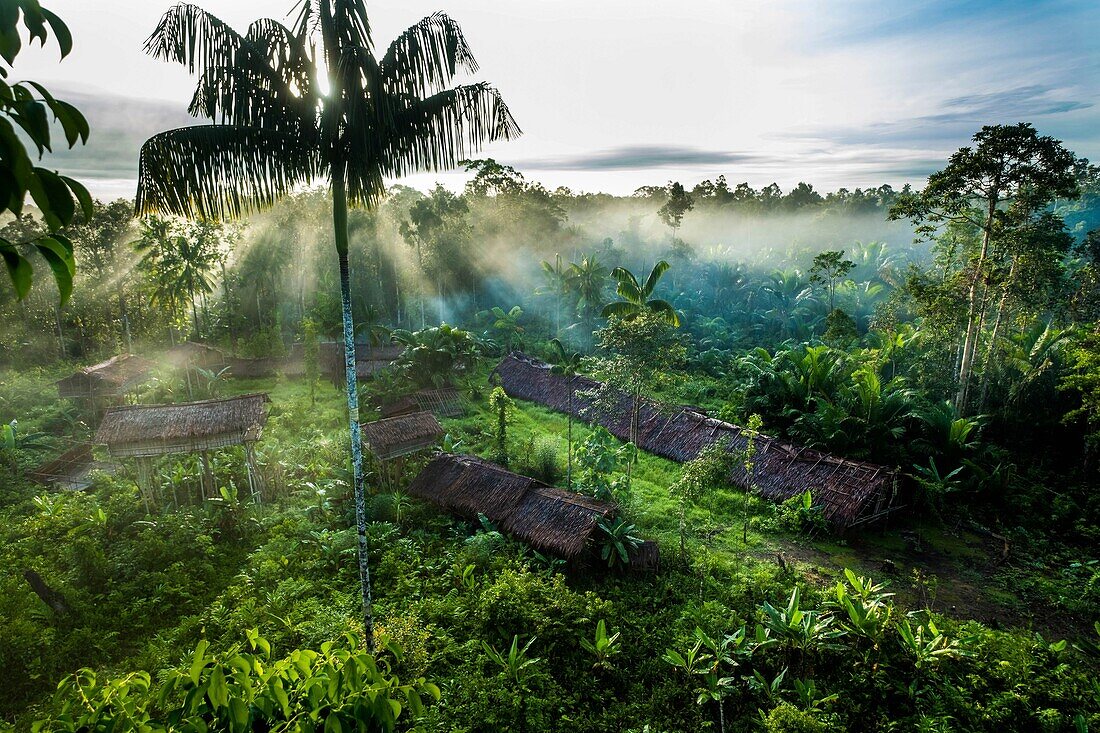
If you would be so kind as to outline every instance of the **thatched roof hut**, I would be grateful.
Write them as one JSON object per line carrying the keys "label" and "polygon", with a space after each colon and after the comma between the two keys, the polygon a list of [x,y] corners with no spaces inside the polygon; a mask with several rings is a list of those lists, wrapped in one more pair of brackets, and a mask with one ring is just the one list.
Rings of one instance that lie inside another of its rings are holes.
{"label": "thatched roof hut", "polygon": [[[780,502],[810,490],[826,519],[839,529],[872,520],[887,510],[893,497],[895,473],[884,466],[846,459],[758,434],[754,440],[756,450],[751,478],[741,466],[733,472],[732,481],[743,488],[754,488],[761,496]],[[521,354],[511,354],[503,359],[493,373],[510,396],[539,403],[561,412],[568,412],[601,425],[622,440],[628,440],[631,402],[627,394],[619,394],[612,409],[601,411],[595,409],[590,400],[576,393],[600,387],[600,382],[580,376],[571,379],[553,373],[548,364]],[[680,462],[691,460],[707,445],[720,441],[727,442],[731,450],[740,451],[747,447],[748,437],[740,426],[711,418],[698,408],[670,406],[644,399],[639,410],[638,447],[651,453]]]}
{"label": "thatched roof hut", "polygon": [[91,487],[91,475],[93,471],[111,471],[116,467],[112,464],[97,462],[93,457],[91,444],[79,443],[56,458],[40,465],[27,474],[29,478],[41,484],[69,491],[79,491]]}
{"label": "thatched roof hut", "polygon": [[165,361],[170,365],[176,368],[200,368],[209,370],[218,371],[228,364],[230,357],[225,351],[204,343],[192,341],[186,341],[169,348],[165,353]]}
{"label": "thatched roof hut", "polygon": [[444,434],[443,428],[431,412],[418,412],[407,415],[383,419],[361,425],[363,442],[379,460],[387,460],[419,451],[435,446]]}
{"label": "thatched roof hut", "polygon": [[[375,345],[355,343],[356,377],[365,379],[390,366],[404,351],[404,347],[396,345]],[[324,342],[320,344],[319,357],[321,372],[337,383],[342,383],[345,378],[345,363],[344,344],[340,342]]]}
{"label": "thatched roof hut", "polygon": [[462,394],[455,388],[447,387],[438,389],[424,389],[398,399],[382,406],[381,411],[383,417],[387,418],[410,414],[416,412],[430,412],[438,417],[456,417],[461,415],[465,412],[466,406]]}
{"label": "thatched roof hut", "polygon": [[136,386],[145,380],[154,366],[152,362],[131,354],[122,354],[95,365],[83,368],[72,375],[56,382],[60,397],[65,398],[98,398],[123,396]]}
{"label": "thatched roof hut", "polygon": [[106,413],[96,433],[95,442],[105,444],[113,456],[145,457],[175,453],[190,453],[255,442],[259,439],[267,417],[267,404],[270,400],[265,393],[177,404],[124,406],[111,408]]}
{"label": "thatched roof hut", "polygon": [[544,484],[473,456],[440,454],[429,463],[410,485],[409,494],[429,501],[458,516],[473,520],[481,513],[504,531],[527,543],[537,550],[571,560],[579,560],[590,546],[601,519],[612,519],[617,511],[613,505]]}
{"label": "thatched roof hut", "polygon": [[462,415],[465,411],[465,403],[460,392],[454,388],[433,389],[421,390],[411,396],[421,411],[429,411],[439,417],[456,417]]}

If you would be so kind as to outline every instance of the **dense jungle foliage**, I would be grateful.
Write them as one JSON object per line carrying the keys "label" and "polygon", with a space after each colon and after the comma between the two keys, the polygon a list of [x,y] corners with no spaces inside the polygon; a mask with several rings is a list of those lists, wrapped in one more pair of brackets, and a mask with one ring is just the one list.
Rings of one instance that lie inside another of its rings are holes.
{"label": "dense jungle foliage", "polygon": [[[387,103],[419,110],[405,129],[383,127],[401,115],[369,117],[410,161],[345,160],[324,143],[333,129],[290,105],[233,106],[217,88],[197,97],[200,116],[270,114],[268,133],[293,132],[321,152],[286,162],[277,186],[250,188],[264,212],[212,194],[218,176],[175,179],[222,217],[172,215],[190,204],[145,166],[141,201],[92,202],[80,185],[18,160],[0,234],[8,280],[0,289],[0,729],[44,731],[769,731],[1100,731],[1100,486],[1100,170],[1027,124],[985,126],[921,187],[819,191],[804,182],[790,191],[715,180],[647,186],[626,197],[548,189],[494,159],[462,159],[470,178],[463,191],[380,186],[401,165],[441,168],[458,150],[426,152],[409,141],[451,129],[417,105],[472,58],[452,20],[436,15],[347,80],[414,67],[435,52],[451,62],[415,83],[386,78]],[[347,335],[362,344],[399,347],[400,357],[357,385],[361,421],[420,388],[455,387],[466,413],[444,419],[439,451],[475,454],[551,484],[616,504],[620,518],[602,524],[587,564],[537,552],[483,518],[464,522],[408,495],[426,454],[383,465],[367,457],[359,508],[342,373],[327,374],[320,345]],[[559,375],[589,374],[630,395],[699,407],[750,432],[882,466],[899,476],[890,514],[844,532],[825,521],[812,489],[778,505],[728,478],[757,454],[713,445],[682,465],[649,454],[586,422],[511,397],[491,382],[491,367],[514,350],[545,358]],[[31,480],[32,469],[93,436],[105,405],[57,397],[57,379],[126,351],[159,362],[126,403],[155,404],[264,392],[272,399],[256,458],[264,489],[254,504],[239,445],[212,453],[213,492],[199,456],[157,457],[145,496],[134,460],[107,458],[86,491],[60,491]],[[167,363],[160,355],[188,340],[273,366],[262,378]],[[19,18],[34,39],[71,43],[57,17],[24,0],[0,36],[0,57],[11,67]],[[271,72],[294,75],[296,98],[313,98],[305,65],[308,16],[300,34],[255,30],[293,60]],[[496,90],[478,85],[475,107],[502,127],[473,132],[490,140],[514,134]],[[35,98],[4,83],[12,103],[0,111],[35,136]],[[659,541],[662,564],[652,573],[628,569],[642,538]],[[78,112],[51,101],[70,147],[85,136]],[[374,627],[365,634],[360,564],[370,567]],[[330,172],[333,190],[296,185],[303,173]],[[354,36],[359,26],[321,17],[317,27]],[[188,52],[164,43],[162,57],[186,62]],[[355,525],[365,517],[364,556]]]}

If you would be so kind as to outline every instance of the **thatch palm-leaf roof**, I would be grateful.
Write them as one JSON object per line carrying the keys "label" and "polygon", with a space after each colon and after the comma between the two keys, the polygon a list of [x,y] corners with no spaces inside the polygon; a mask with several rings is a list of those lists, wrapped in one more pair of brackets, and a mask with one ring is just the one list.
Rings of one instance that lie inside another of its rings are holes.
{"label": "thatch palm-leaf roof", "polygon": [[95,442],[105,444],[113,455],[143,456],[193,452],[258,441],[267,417],[267,404],[270,400],[266,394],[252,394],[234,397],[175,404],[122,406],[108,409],[95,435]]}
{"label": "thatch palm-leaf roof", "polygon": [[534,479],[514,473],[478,457],[440,454],[429,463],[410,485],[409,494],[429,501],[454,514],[471,520],[482,514],[504,531],[522,540],[538,550],[572,560],[584,554],[598,530],[598,521],[612,518],[617,511],[613,505],[547,485]]}
{"label": "thatch palm-leaf roof", "polygon": [[[875,517],[886,509],[892,497],[895,473],[884,466],[847,459],[788,443],[759,434],[754,440],[756,450],[751,478],[741,466],[732,473],[731,481],[744,488],[752,488],[765,497],[775,501],[783,501],[809,490],[828,521],[839,527],[847,527]],[[611,409],[597,410],[589,398],[576,393],[599,388],[602,383],[584,376],[568,377],[554,373],[548,364],[521,354],[511,354],[503,359],[493,373],[510,396],[534,402],[593,421],[621,439],[627,440],[630,434],[631,398],[619,392]],[[639,408],[638,448],[681,463],[694,459],[705,446],[718,441],[726,442],[733,451],[743,451],[750,438],[741,427],[709,417],[699,408],[666,405],[645,399]]]}
{"label": "thatch palm-leaf roof", "polygon": [[386,460],[434,446],[444,435],[443,429],[434,415],[429,412],[418,412],[410,414],[361,424],[363,442],[379,460]]}
{"label": "thatch palm-leaf roof", "polygon": [[72,375],[56,382],[61,397],[102,397],[123,395],[132,387],[144,381],[154,366],[152,362],[132,354],[121,354],[95,365],[83,368]]}

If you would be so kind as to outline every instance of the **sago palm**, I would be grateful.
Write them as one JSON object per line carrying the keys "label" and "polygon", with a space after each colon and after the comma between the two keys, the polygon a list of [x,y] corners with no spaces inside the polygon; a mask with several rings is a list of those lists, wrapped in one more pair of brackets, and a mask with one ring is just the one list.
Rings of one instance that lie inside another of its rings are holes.
{"label": "sago palm", "polygon": [[272,205],[284,195],[316,179],[325,177],[331,186],[334,236],[340,269],[348,415],[350,425],[361,587],[368,644],[373,644],[362,463],[348,261],[348,205],[373,205],[384,193],[384,176],[398,177],[417,170],[439,170],[452,167],[485,142],[513,137],[520,132],[498,92],[486,83],[450,86],[457,73],[477,71],[477,65],[458,24],[442,13],[431,15],[405,31],[377,59],[363,0],[301,0],[297,20],[291,28],[269,19],[256,20],[243,35],[194,5],[179,4],[166,13],[145,45],[149,55],[185,65],[200,78],[189,112],[212,123],[162,132],[144,143],[140,157],[137,208],[140,213],[165,212],[207,218],[233,217]]}

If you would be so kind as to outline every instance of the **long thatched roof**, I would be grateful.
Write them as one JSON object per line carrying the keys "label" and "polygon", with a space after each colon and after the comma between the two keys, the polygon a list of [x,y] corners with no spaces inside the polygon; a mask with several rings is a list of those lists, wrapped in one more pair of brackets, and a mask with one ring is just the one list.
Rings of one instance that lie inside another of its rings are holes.
{"label": "long thatched roof", "polygon": [[534,479],[517,474],[475,456],[439,454],[426,466],[409,487],[409,494],[430,501],[453,514],[470,519],[482,514],[504,531],[522,540],[538,550],[572,560],[583,555],[598,530],[598,521],[612,518],[617,512],[613,505],[547,485]]}
{"label": "long thatched roof", "polygon": [[417,412],[411,414],[379,420],[361,425],[363,441],[375,456],[381,460],[386,460],[434,446],[444,435],[443,428],[431,412]]}
{"label": "long thatched roof", "polygon": [[[809,490],[828,521],[838,527],[847,527],[877,516],[887,508],[891,499],[895,480],[894,472],[883,466],[842,458],[761,435],[753,437],[755,452],[751,477],[740,465],[731,475],[733,483],[775,501],[783,501]],[[542,404],[561,412],[570,413],[601,425],[622,440],[628,440],[630,433],[631,397],[619,392],[611,409],[597,410],[588,397],[577,393],[600,388],[601,382],[582,376],[570,378],[553,373],[548,364],[521,354],[511,354],[503,359],[493,373],[510,396]],[[750,438],[741,427],[709,417],[698,408],[665,405],[651,400],[643,400],[639,409],[638,448],[678,462],[693,460],[709,443],[726,442],[731,450],[744,451]]]}
{"label": "long thatched roof", "polygon": [[105,444],[114,456],[146,456],[193,452],[257,441],[267,418],[267,404],[270,400],[266,394],[253,394],[242,396],[176,404],[123,406],[108,409],[95,435],[95,442]]}
{"label": "long thatched roof", "polygon": [[132,354],[121,354],[98,364],[83,368],[71,375],[56,382],[61,397],[98,397],[123,395],[131,388],[145,379],[153,367],[152,362]]}

